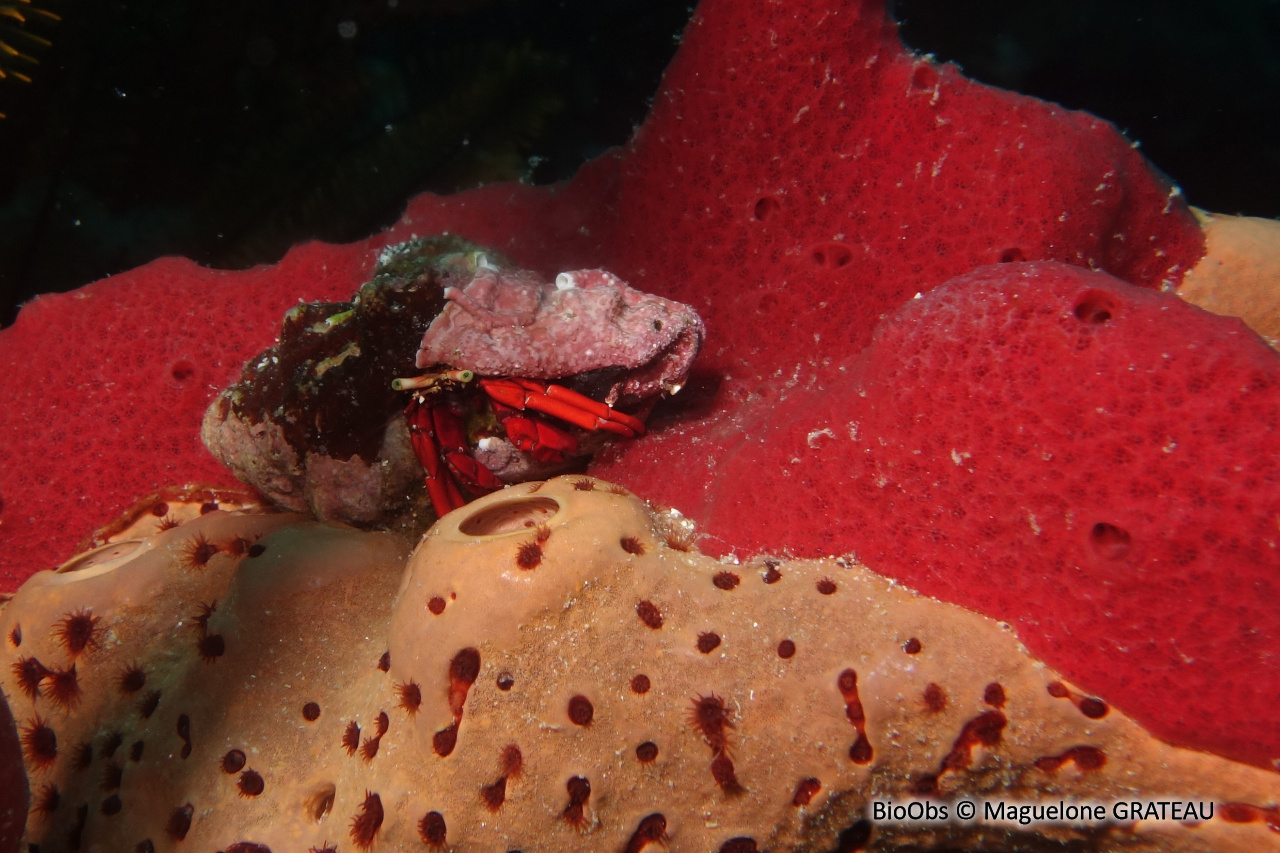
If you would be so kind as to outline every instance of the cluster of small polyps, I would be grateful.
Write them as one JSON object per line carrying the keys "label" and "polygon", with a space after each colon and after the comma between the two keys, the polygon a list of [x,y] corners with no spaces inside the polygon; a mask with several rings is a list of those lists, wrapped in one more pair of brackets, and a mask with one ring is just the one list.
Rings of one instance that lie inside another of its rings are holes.
{"label": "cluster of small polyps", "polygon": [[[1280,850],[1277,775],[1161,744],[1100,699],[1085,695],[1028,656],[1007,629],[964,610],[920,597],[844,560],[720,563],[697,553],[675,517],[597,479],[562,478],[508,488],[445,516],[412,553],[394,536],[326,526],[284,513],[214,512],[147,538],[118,543],[32,578],[0,613],[4,688],[18,721],[34,798],[26,835],[32,850],[336,851],[445,848],[460,851],[784,851],[886,849],[911,844],[1039,849],[1075,839],[1093,849]],[[1212,819],[1029,825],[960,820],[941,823],[875,821],[870,803],[927,798],[937,803],[1174,800],[1217,804]]]}

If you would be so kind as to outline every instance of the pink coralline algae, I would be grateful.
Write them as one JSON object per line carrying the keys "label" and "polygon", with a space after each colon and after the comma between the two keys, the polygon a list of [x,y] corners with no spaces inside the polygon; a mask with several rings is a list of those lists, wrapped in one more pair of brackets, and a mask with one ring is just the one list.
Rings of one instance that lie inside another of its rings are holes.
{"label": "pink coralline algae", "polygon": [[[1280,851],[1276,774],[1159,742],[1123,713],[1029,657],[1007,627],[962,609],[921,597],[846,560],[772,560],[727,564],[689,549],[679,518],[593,477],[567,477],[492,494],[444,517],[410,553],[398,536],[327,526],[287,512],[215,511],[154,535],[119,540],[32,579],[0,611],[0,682],[12,701],[33,796],[24,843],[42,850],[204,851],[521,850],[531,853],[750,853],[763,850],[1072,849],[1241,853]],[[876,819],[872,803],[1045,802],[1179,801],[1177,816],[1137,821],[1108,805],[1101,820],[1020,823],[1013,814],[931,822]]]}
{"label": "pink coralline algae", "polygon": [[427,330],[415,360],[418,368],[442,364],[473,370],[482,375],[558,379],[596,371],[609,371],[599,399],[611,406],[621,403],[630,405],[678,390],[685,380],[705,334],[701,319],[685,305],[638,291],[605,270],[584,270],[558,273],[553,283],[544,282],[535,274],[482,265],[468,282],[443,290],[447,304]]}

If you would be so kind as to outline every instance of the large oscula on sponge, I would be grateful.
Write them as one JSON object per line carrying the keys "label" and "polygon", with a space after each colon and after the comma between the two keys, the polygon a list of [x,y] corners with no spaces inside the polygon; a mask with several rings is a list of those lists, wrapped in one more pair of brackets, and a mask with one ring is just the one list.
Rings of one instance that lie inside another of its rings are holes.
{"label": "large oscula on sponge", "polygon": [[[1087,696],[1027,655],[1005,627],[959,608],[921,597],[844,560],[722,562],[698,554],[686,522],[598,479],[565,477],[491,494],[440,519],[410,554],[398,536],[328,526],[286,512],[215,511],[149,537],[119,541],[31,579],[0,612],[0,678],[17,720],[34,798],[25,841],[44,850],[306,851],[446,849],[460,851],[845,851],[938,845],[1054,851],[1073,841],[1095,850],[1278,850],[1275,774],[1159,743],[1098,697]],[[884,823],[871,820],[868,803],[928,796],[946,804],[962,797],[1026,801],[1173,799],[1217,804],[1210,820],[1021,825],[1011,822]]]}

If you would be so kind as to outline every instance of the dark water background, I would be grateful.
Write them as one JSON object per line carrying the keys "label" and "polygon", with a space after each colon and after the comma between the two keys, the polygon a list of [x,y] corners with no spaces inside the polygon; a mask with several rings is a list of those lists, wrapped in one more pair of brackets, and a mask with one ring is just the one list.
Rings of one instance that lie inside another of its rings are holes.
{"label": "dark water background", "polygon": [[[25,29],[52,41],[48,48],[28,43],[15,25],[0,24],[0,38],[38,57],[39,66],[0,61],[0,70],[28,72],[33,82],[0,81],[0,240],[0,325],[12,322],[17,305],[35,293],[66,290],[167,254],[182,254],[214,267],[237,268],[274,260],[304,238],[352,241],[395,221],[407,197],[424,190],[450,192],[501,179],[547,183],[569,177],[582,162],[627,139],[642,118],[691,11],[690,3],[655,0],[33,0],[33,5],[61,15],[60,23],[33,19]],[[979,80],[1094,112],[1118,124],[1200,206],[1223,212],[1280,217],[1280,0],[971,0],[894,0],[906,43],[958,64]]]}

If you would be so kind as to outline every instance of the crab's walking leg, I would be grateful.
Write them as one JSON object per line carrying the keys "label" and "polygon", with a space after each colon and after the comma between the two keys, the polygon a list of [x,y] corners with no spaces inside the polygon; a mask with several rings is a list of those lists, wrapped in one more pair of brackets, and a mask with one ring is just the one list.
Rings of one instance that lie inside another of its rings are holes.
{"label": "crab's walking leg", "polygon": [[445,470],[437,437],[437,419],[434,415],[434,406],[423,405],[415,395],[406,407],[405,413],[409,427],[412,446],[425,471],[425,483],[437,515],[441,517],[466,503],[451,475]]}
{"label": "crab's walking leg", "polygon": [[510,407],[521,410],[528,408],[550,415],[587,430],[603,429],[625,437],[633,437],[644,434],[644,424],[638,419],[614,409],[605,404],[558,385],[546,385],[530,380],[518,378],[502,379],[481,379],[479,385],[489,396]]}

